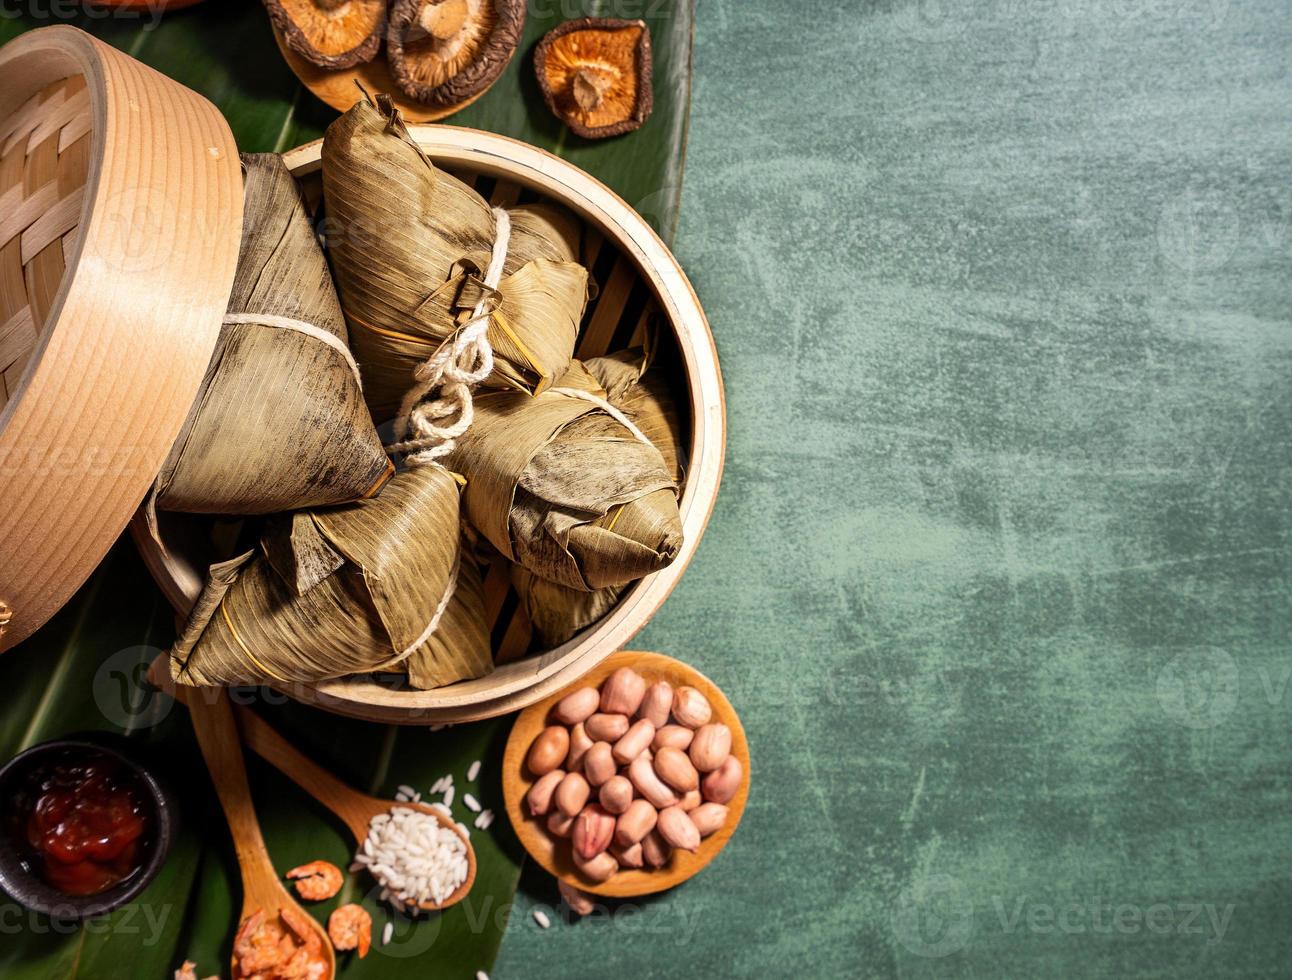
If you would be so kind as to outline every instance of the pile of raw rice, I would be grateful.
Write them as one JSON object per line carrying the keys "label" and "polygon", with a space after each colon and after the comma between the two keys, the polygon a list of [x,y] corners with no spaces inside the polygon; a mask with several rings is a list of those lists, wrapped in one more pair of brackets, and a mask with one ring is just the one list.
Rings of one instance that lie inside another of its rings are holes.
{"label": "pile of raw rice", "polygon": [[452,828],[443,826],[433,815],[410,808],[397,806],[371,820],[367,837],[355,858],[356,864],[367,868],[382,886],[381,900],[405,904],[442,903],[465,881],[469,868],[466,843]]}

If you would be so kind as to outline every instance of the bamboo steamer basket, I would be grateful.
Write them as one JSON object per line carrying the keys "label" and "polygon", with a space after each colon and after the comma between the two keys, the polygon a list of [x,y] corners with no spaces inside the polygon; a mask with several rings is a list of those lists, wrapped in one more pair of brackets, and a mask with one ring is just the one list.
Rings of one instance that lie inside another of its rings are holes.
{"label": "bamboo steamer basket", "polygon": [[[29,32],[0,50],[0,151],[0,222],[0,354],[17,351],[0,369],[0,651],[29,635],[68,599],[106,553],[146,494],[188,413],[217,340],[236,265],[242,222],[241,174],[233,138],[217,110],[204,99],[74,28],[59,26]],[[651,227],[611,190],[570,163],[527,144],[484,132],[445,126],[413,126],[411,132],[436,163],[473,184],[496,205],[545,198],[566,206],[587,225],[585,254],[600,291],[584,322],[577,354],[586,358],[640,342],[649,323],[660,322],[668,360],[677,366],[676,393],[689,416],[687,477],[680,503],[685,545],[672,566],[631,586],[603,619],[555,650],[530,654],[530,630],[502,564],[486,570],[485,588],[498,668],[483,678],[425,692],[405,689],[388,677],[364,675],[286,690],[289,695],[348,716],[387,723],[431,724],[479,719],[516,711],[568,685],[620,648],[648,622],[674,587],[697,547],[716,498],[725,448],[725,405],[716,352],[704,313],[684,272]],[[200,591],[213,551],[210,519],[162,512],[160,546],[137,515],[130,528],[147,566],[178,614],[185,615]],[[289,151],[284,158],[311,201],[320,195],[320,141]],[[41,178],[50,166],[56,176],[55,194]]]}
{"label": "bamboo steamer basket", "polygon": [[[436,164],[472,183],[499,206],[539,197],[563,204],[586,223],[589,263],[599,279],[600,293],[585,320],[577,354],[588,358],[640,342],[649,320],[665,322],[664,339],[680,368],[676,390],[689,415],[688,470],[680,507],[686,543],[674,564],[630,587],[607,616],[558,648],[531,655],[529,625],[511,593],[505,562],[487,569],[485,583],[487,611],[493,623],[497,668],[488,676],[429,691],[414,691],[381,676],[364,675],[290,688],[285,693],[344,715],[388,724],[434,724],[475,720],[517,711],[569,685],[627,643],[651,618],[674,588],[701,539],[718,491],[725,449],[725,403],[715,347],[705,316],[690,283],[669,250],[639,214],[605,186],[568,162],[530,145],[493,134],[459,127],[427,125],[409,127],[413,136]],[[156,579],[178,611],[186,612],[199,593],[210,556],[200,518],[160,513],[163,547],[159,548],[140,518],[132,526],[135,540]],[[286,152],[285,161],[312,201],[320,194],[321,141]]]}
{"label": "bamboo steamer basket", "polygon": [[27,33],[0,50],[0,651],[7,650],[39,628],[82,584],[122,531],[162,463],[189,410],[214,347],[236,265],[242,209],[241,177],[234,139],[219,112],[201,97],[73,27],[55,26]]}

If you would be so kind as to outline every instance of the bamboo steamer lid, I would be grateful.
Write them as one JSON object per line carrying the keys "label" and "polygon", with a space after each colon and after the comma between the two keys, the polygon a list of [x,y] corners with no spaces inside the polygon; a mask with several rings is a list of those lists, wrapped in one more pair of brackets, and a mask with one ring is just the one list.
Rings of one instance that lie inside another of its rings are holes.
{"label": "bamboo steamer lid", "polygon": [[53,26],[26,33],[0,49],[0,651],[5,651],[40,627],[83,583],[128,523],[162,464],[190,409],[215,346],[235,270],[241,230],[242,179],[235,141],[219,111],[202,97],[71,26]]}

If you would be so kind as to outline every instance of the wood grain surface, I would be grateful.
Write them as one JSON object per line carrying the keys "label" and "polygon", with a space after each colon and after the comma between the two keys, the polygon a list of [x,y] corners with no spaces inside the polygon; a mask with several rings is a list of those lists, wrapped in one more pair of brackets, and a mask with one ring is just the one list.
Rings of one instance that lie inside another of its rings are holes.
{"label": "wood grain surface", "polygon": [[124,527],[164,459],[188,412],[215,343],[235,265],[241,219],[241,180],[233,137],[217,110],[204,99],[73,27],[55,26],[28,33],[0,53],[0,174],[22,173],[21,186],[3,176],[3,276],[14,276],[16,250],[24,271],[16,284],[5,279],[0,330],[12,338],[15,322],[26,335],[23,353],[6,370],[0,422],[0,538],[5,548],[0,577],[0,651],[10,648],[44,623],[86,579]]}
{"label": "wood grain surface", "polygon": [[316,931],[330,966],[328,977],[335,976],[336,964],[333,946],[322,926],[301,908],[285,887],[266,846],[255,811],[231,704],[225,690],[206,691],[209,697],[192,699],[189,705],[194,731],[225,816],[234,844],[242,881],[242,908],[239,921],[258,911],[263,911],[271,918],[282,908],[295,908],[300,918]]}

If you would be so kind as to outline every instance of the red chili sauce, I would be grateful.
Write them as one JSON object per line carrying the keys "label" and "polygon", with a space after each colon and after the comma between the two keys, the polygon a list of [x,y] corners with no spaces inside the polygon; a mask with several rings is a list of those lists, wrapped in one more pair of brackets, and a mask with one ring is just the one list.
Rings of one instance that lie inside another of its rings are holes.
{"label": "red chili sauce", "polygon": [[32,864],[48,884],[71,897],[100,893],[137,873],[144,862],[151,827],[150,800],[138,777],[109,756],[96,754],[70,754],[64,759],[37,767],[29,775],[25,785],[16,796],[14,833],[34,851]]}

